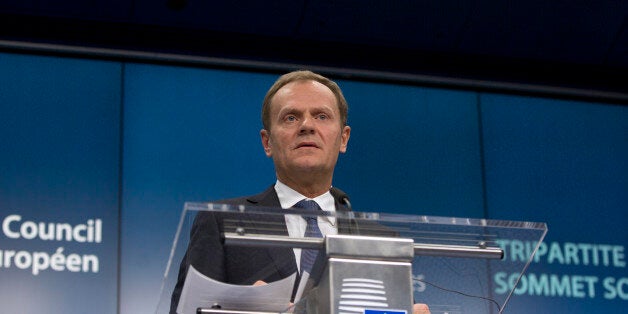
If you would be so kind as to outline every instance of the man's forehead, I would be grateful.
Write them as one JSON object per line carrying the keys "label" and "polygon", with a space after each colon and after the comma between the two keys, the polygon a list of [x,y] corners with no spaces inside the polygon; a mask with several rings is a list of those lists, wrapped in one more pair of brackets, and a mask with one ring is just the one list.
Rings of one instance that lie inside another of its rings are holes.
{"label": "man's forehead", "polygon": [[277,91],[275,95],[293,93],[295,88],[306,86],[310,86],[317,89],[321,92],[325,93],[329,92],[329,94],[333,95],[333,91],[327,86],[317,81],[313,80],[296,80],[298,81],[293,81],[286,84],[281,87]]}
{"label": "man's forehead", "polygon": [[[287,107],[291,107],[294,111],[299,107],[325,107],[329,106],[332,110],[339,110],[337,104],[337,100],[334,93],[325,85],[319,82],[311,80],[300,80],[298,81],[290,82],[279,89],[272,98],[270,103],[272,109],[277,110],[279,106],[281,111],[282,110]],[[296,102],[298,101],[291,102],[292,98],[284,99],[284,97],[299,96],[303,90],[294,90],[301,86],[305,86],[309,85],[315,88],[316,90],[307,92],[321,93],[315,97],[317,98],[310,101]],[[326,97],[331,102],[325,102]]]}

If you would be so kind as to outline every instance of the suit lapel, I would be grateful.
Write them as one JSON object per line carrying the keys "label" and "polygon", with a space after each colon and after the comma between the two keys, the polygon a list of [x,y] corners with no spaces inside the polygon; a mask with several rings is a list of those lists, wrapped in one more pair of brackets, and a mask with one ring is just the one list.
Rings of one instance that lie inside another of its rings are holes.
{"label": "suit lapel", "polygon": [[[282,277],[287,276],[297,271],[296,263],[292,249],[280,248],[271,248],[267,250],[270,257],[274,262]],[[262,193],[251,196],[246,199],[249,204],[253,206],[274,207],[280,207],[281,205],[273,185],[272,185]],[[352,225],[356,223],[346,219],[338,219],[338,234],[355,234],[357,229]],[[335,199],[335,205],[338,212],[346,212],[350,211],[346,206]],[[277,233],[288,236],[288,229],[283,218],[280,224],[284,227]],[[291,261],[286,262],[287,255]]]}
{"label": "suit lapel", "polygon": [[[278,248],[270,248],[266,250],[269,256],[273,261],[275,265],[282,277],[286,277],[297,271],[297,266],[293,251],[291,248]],[[262,193],[247,198],[247,202],[254,206],[273,207],[279,208],[281,206],[273,184]],[[285,218],[277,216],[277,222],[282,228],[276,234],[288,236],[288,230],[285,222]],[[289,258],[289,262],[285,260]]]}
{"label": "suit lapel", "polygon": [[266,190],[259,194],[247,197],[247,202],[253,205],[261,206],[274,207],[280,207],[280,202],[274,188],[274,185],[272,185],[266,189]]}

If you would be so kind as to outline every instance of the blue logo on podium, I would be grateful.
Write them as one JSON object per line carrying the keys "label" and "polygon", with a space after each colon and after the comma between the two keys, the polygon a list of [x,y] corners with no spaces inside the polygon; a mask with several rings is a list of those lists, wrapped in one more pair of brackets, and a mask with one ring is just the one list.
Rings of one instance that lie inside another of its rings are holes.
{"label": "blue logo on podium", "polygon": [[406,311],[394,310],[385,310],[369,309],[365,309],[364,312],[364,314],[407,314]]}

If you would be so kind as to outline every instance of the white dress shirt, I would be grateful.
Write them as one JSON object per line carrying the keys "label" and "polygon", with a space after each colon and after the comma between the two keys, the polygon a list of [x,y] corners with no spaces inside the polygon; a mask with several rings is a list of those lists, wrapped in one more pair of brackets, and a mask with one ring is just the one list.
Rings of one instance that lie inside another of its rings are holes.
{"label": "white dress shirt", "polygon": [[[291,208],[298,202],[304,199],[313,200],[317,203],[322,210],[333,213],[336,211],[334,198],[329,191],[321,195],[314,198],[308,198],[277,180],[274,187],[279,199],[282,208],[287,209]],[[285,219],[289,236],[295,238],[300,237],[304,237],[307,225],[306,219],[299,215],[285,215]],[[335,217],[318,216],[318,226],[324,236],[330,234],[337,234],[337,229]],[[300,269],[300,264],[301,248],[293,248],[298,269]]]}

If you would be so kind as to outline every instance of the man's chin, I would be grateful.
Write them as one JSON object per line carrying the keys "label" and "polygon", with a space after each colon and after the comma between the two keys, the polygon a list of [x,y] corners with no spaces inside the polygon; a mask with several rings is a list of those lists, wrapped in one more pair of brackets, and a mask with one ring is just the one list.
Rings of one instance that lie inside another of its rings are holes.
{"label": "man's chin", "polygon": [[319,164],[299,164],[301,165],[297,165],[293,168],[298,172],[303,173],[314,173],[322,171],[326,168]]}
{"label": "man's chin", "polygon": [[323,172],[329,168],[325,164],[321,164],[319,161],[309,160],[302,160],[298,162],[294,164],[293,163],[292,169],[297,172],[302,173],[318,173]]}

